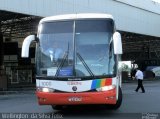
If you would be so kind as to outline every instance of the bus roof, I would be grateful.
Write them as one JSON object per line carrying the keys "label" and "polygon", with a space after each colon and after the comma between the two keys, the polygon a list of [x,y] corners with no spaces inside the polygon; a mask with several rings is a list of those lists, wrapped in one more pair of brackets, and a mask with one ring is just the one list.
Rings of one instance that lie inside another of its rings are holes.
{"label": "bus roof", "polygon": [[113,19],[112,15],[108,14],[100,13],[83,13],[79,14],[71,14],[59,15],[43,18],[44,19],[40,20],[40,24],[41,23],[49,21],[57,21],[66,20],[81,19],[97,18],[108,18]]}

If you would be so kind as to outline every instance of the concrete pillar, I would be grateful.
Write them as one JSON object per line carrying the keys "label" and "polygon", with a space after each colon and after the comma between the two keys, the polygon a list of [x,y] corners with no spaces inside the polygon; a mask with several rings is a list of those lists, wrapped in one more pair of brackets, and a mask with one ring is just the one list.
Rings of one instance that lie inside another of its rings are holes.
{"label": "concrete pillar", "polygon": [[3,57],[4,53],[3,46],[3,35],[1,31],[0,32],[0,68],[4,67],[3,66]]}
{"label": "concrete pillar", "polygon": [[4,57],[3,59],[4,56],[4,52],[3,43],[3,33],[1,31],[1,21],[0,24],[0,90],[7,90],[7,78],[5,74],[5,71],[3,61]]}

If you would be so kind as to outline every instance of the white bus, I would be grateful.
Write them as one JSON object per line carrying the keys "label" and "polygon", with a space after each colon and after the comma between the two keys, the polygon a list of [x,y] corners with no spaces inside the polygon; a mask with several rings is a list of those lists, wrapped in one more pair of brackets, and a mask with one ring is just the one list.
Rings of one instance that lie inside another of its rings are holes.
{"label": "white bus", "polygon": [[60,15],[49,17],[43,18],[39,23],[37,36],[33,35],[26,37],[23,43],[22,50],[22,57],[28,57],[29,53],[29,47],[31,42],[34,41],[36,42],[36,94],[40,105],[51,105],[53,109],[62,109],[66,105],[99,104],[103,104],[114,109],[116,109],[120,107],[122,101],[121,80],[121,74],[118,69],[118,63],[120,60],[120,56],[122,53],[122,46],[121,37],[120,33],[116,32],[114,19],[113,19],[112,15],[106,14],[87,13],[85,14],[74,14]]}

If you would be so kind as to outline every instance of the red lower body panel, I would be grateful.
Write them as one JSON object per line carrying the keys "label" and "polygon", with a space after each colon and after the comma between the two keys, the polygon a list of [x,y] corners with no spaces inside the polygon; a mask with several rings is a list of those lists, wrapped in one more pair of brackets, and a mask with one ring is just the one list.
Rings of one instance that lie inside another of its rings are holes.
{"label": "red lower body panel", "polygon": [[116,104],[116,89],[112,89],[114,90],[111,90],[103,92],[89,92],[73,93],[53,93],[55,92],[51,93],[41,92],[36,92],[38,99],[39,104],[42,105],[68,105],[85,104]]}

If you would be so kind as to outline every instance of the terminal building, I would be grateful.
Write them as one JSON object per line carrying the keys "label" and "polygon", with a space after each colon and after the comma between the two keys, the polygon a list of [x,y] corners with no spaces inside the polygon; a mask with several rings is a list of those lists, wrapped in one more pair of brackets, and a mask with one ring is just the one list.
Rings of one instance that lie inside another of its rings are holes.
{"label": "terminal building", "polygon": [[104,13],[113,15],[116,24],[117,30],[122,34],[123,50],[122,61],[131,61],[132,64],[138,64],[138,66],[142,67],[144,71],[150,70],[154,71],[155,76],[160,76],[160,26],[160,3],[155,2],[151,0],[87,0],[83,1],[77,0],[28,0],[16,0],[12,1],[8,0],[1,0],[0,9],[0,73],[0,90],[18,86],[20,87],[35,84],[34,72],[35,72],[34,66],[35,64],[35,43],[33,43],[30,49],[30,58],[21,58],[21,51],[22,43],[25,37],[32,34],[36,34],[38,25],[40,19],[44,17],[62,14],[91,13]]}

